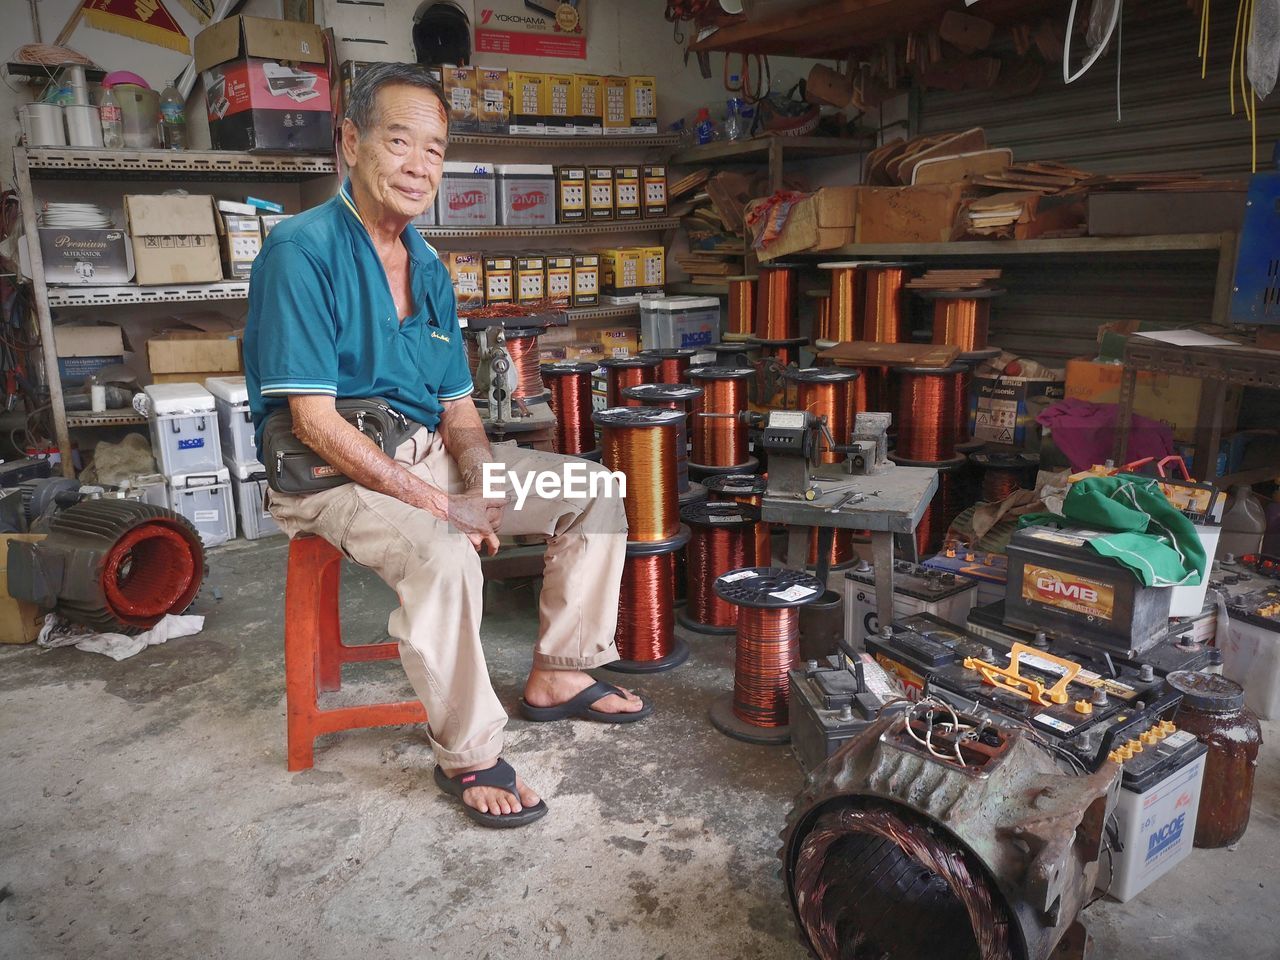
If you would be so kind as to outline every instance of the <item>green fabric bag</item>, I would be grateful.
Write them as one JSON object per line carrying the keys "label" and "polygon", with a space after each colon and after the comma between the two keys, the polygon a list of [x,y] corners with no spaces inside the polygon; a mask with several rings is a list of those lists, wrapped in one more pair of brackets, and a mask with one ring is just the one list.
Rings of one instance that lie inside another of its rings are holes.
{"label": "green fabric bag", "polygon": [[1123,475],[1086,478],[1074,484],[1064,500],[1062,517],[1052,514],[1032,514],[1021,517],[1020,526],[1067,524],[1114,532],[1091,540],[1089,545],[1101,555],[1114,559],[1132,572],[1146,586],[1167,587],[1199,584],[1207,574],[1208,559],[1194,524],[1167,500],[1154,478]]}

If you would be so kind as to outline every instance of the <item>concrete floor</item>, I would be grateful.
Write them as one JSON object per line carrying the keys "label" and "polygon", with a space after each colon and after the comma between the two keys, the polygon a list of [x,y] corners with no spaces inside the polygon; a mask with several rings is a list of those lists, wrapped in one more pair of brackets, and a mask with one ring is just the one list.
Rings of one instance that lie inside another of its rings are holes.
{"label": "concrete floor", "polygon": [[[476,828],[431,783],[432,756],[412,727],[358,732],[322,739],[313,771],[285,772],[281,619],[286,542],[276,539],[215,550],[211,574],[224,599],[198,603],[210,617],[204,634],[152,648],[123,663],[69,649],[41,652],[32,646],[0,649],[0,958],[130,958],[353,957],[593,958],[607,954],[627,960],[801,958],[776,868],[777,833],[802,777],[786,749],[748,746],[719,735],[706,721],[706,703],[731,685],[730,650],[722,639],[692,638],[695,652],[685,667],[635,684],[657,704],[658,716],[636,727],[511,722],[506,754],[547,799],[552,813],[534,827],[504,833]],[[1188,862],[1129,904],[1100,903],[1086,914],[1101,958],[1271,960],[1280,956],[1273,875],[1280,860],[1280,769],[1273,746],[1280,724],[1269,724],[1249,833],[1235,851],[1196,851]],[[512,711],[527,667],[534,628],[532,587],[490,587],[485,639],[496,688]],[[357,570],[344,580],[346,635],[352,643],[382,639],[393,596],[378,580]],[[341,697],[397,696],[409,689],[395,665],[377,664],[353,672]]]}

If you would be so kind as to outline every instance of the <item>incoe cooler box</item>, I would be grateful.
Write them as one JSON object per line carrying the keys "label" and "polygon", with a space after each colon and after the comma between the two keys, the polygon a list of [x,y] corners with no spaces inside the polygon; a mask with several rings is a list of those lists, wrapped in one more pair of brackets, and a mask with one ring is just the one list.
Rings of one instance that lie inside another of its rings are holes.
{"label": "incoe cooler box", "polygon": [[169,476],[169,507],[181,514],[195,526],[206,548],[222,544],[235,537],[236,529],[230,475],[226,467],[219,466],[216,470]]}
{"label": "incoe cooler box", "polygon": [[283,532],[266,507],[267,483],[265,469],[252,471],[243,466],[238,469],[232,469],[230,479],[233,499],[239,518],[239,529],[245,540],[254,540]]}
{"label": "incoe cooler box", "polygon": [[644,349],[683,348],[695,348],[717,343],[720,339],[720,300],[715,297],[681,296],[640,300],[641,332]]}
{"label": "incoe cooler box", "polygon": [[166,383],[149,385],[143,389],[152,402],[149,420],[153,453],[161,470],[168,478],[221,470],[223,465],[214,396],[197,383]]}
{"label": "incoe cooler box", "polygon": [[250,412],[247,385],[244,377],[227,377],[223,378],[210,378],[205,381],[205,387],[213,395],[218,418],[220,443],[224,462],[234,472],[241,467],[247,467],[252,472],[265,471],[264,467],[257,457],[254,426]]}

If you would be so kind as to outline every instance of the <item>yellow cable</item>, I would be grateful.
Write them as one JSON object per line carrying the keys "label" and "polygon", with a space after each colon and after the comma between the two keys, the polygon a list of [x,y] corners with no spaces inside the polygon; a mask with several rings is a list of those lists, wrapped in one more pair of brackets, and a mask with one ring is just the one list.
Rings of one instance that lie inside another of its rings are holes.
{"label": "yellow cable", "polygon": [[1247,0],[1240,0],[1237,13],[1235,32],[1232,44],[1232,54],[1228,77],[1231,112],[1232,116],[1236,116],[1235,93],[1236,64],[1239,51],[1239,42],[1243,13]]}
{"label": "yellow cable", "polygon": [[1198,53],[1202,63],[1202,80],[1206,78],[1207,70],[1208,37],[1209,31],[1209,6],[1210,0],[1203,0],[1202,7],[1200,44]]}

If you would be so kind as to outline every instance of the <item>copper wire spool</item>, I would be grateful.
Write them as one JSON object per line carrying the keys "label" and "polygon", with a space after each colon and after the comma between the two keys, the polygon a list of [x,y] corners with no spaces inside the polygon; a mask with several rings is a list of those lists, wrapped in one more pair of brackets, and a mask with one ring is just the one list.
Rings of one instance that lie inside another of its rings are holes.
{"label": "copper wire spool", "polygon": [[758,339],[771,340],[792,338],[796,336],[797,322],[795,312],[796,276],[794,270],[789,267],[761,266],[757,287],[755,335]]}
{"label": "copper wire spool", "polygon": [[695,412],[739,414],[748,408],[748,384],[755,371],[749,367],[732,367],[704,366],[692,368],[689,372],[689,383],[703,388],[704,393],[699,404],[695,405]]}
{"label": "copper wire spool", "polygon": [[990,300],[985,298],[956,297],[952,298],[936,298],[934,306],[932,343],[937,344],[949,344],[959,347],[962,352],[976,352],[987,348]]}
{"label": "copper wire spool", "polygon": [[626,662],[650,663],[671,657],[676,651],[674,603],[675,552],[667,552],[655,555],[628,556],[625,563],[619,598],[619,608],[615,639],[620,658]]}
{"label": "copper wire spool", "polygon": [[900,343],[905,339],[904,293],[907,276],[907,264],[868,264],[863,267],[865,278],[862,340],[884,343]]}
{"label": "copper wire spool", "polygon": [[596,450],[595,430],[592,421],[591,379],[595,366],[589,363],[561,362],[542,365],[542,374],[550,390],[550,404],[556,419],[553,434],[556,452],[565,455],[579,455]]}
{"label": "copper wire spool", "polygon": [[507,331],[505,337],[506,348],[511,357],[515,382],[512,397],[518,399],[531,399],[543,396],[545,389],[541,373],[537,330],[520,329]]}
{"label": "copper wire spool", "polygon": [[679,531],[679,516],[676,445],[676,425],[684,419],[680,412],[660,409],[620,407],[597,411],[592,420],[602,429],[602,462],[608,469],[623,473],[626,478],[625,508],[629,527],[628,542],[637,543],[663,542],[675,537]]}
{"label": "copper wire spool", "polygon": [[1019,454],[976,453],[969,456],[970,463],[982,470],[982,475],[979,498],[984,502],[999,503],[1015,492],[1030,485],[1038,462]]}
{"label": "copper wire spool", "polygon": [[682,348],[662,348],[642,351],[639,356],[657,358],[659,363],[652,382],[666,384],[685,384],[689,383],[688,374],[693,356],[698,352],[694,349]]}
{"label": "copper wire spool", "polygon": [[701,502],[686,506],[681,512],[681,519],[690,528],[691,538],[687,547],[687,606],[679,618],[682,624],[696,630],[708,629],[712,632],[732,632],[737,625],[739,608],[718,595],[714,589],[716,579],[730,571],[750,565],[754,547],[755,528],[760,520],[757,508],[734,503],[718,502]]}
{"label": "copper wire spool", "polygon": [[972,380],[972,365],[968,363],[963,363],[961,371],[956,376],[953,384],[956,425],[956,448],[963,448],[972,443],[969,422],[969,396]]}
{"label": "copper wire spool", "polygon": [[730,467],[748,462],[748,429],[737,414],[695,413],[693,417],[690,458],[695,463],[701,466],[718,467]]}
{"label": "copper wire spool", "polygon": [[940,471],[938,475],[938,489],[926,510],[915,532],[915,539],[918,556],[923,558],[936,553],[941,549],[947,531],[955,518],[963,508],[960,502],[959,489],[955,471]]}
{"label": "copper wire spool", "polygon": [[982,480],[980,497],[982,501],[990,503],[998,503],[1022,488],[1022,481],[1023,471],[1007,469],[992,468],[985,471]]}
{"label": "copper wire spool", "polygon": [[[832,547],[826,559],[830,569],[846,566],[858,559],[854,543],[854,531],[847,529],[835,529],[833,532]],[[806,562],[807,567],[816,569],[819,564],[818,543],[818,528],[810,528]]]}
{"label": "copper wire spool", "polygon": [[[857,397],[856,384],[861,378],[857,370],[832,367],[811,367],[788,371],[787,378],[796,385],[796,408],[826,418],[828,431],[837,444],[848,444],[852,437]],[[845,456],[825,448],[818,458],[822,464],[840,463]]]}
{"label": "copper wire spool", "polygon": [[728,313],[726,327],[726,334],[734,336],[751,336],[755,331],[756,289],[757,276],[752,275],[727,277],[728,287]]}
{"label": "copper wire spool", "polygon": [[934,369],[915,367],[898,369],[898,410],[901,414],[896,420],[898,427],[895,456],[901,460],[919,463],[937,463],[952,460],[956,458],[957,408],[957,380],[964,367],[956,366]]}
{"label": "copper wire spool", "polygon": [[859,323],[863,310],[863,268],[866,264],[833,262],[820,264],[819,268],[830,271],[829,322],[825,339],[840,342],[859,340]]}
{"label": "copper wire spool", "polygon": [[[767,476],[754,474],[722,474],[704,479],[703,483],[712,502],[719,501],[732,502],[753,507],[758,511],[763,506],[763,495],[767,487]],[[755,525],[754,536],[754,552],[747,559],[747,565],[759,567],[769,566],[772,562],[771,525],[762,521]]]}
{"label": "copper wire spool", "polygon": [[623,389],[624,399],[639,401],[643,406],[679,411],[683,417],[675,424],[678,491],[682,495],[689,490],[688,459],[688,427],[691,409],[703,393],[702,388],[678,383],[652,383]]}
{"label": "copper wire spool", "polygon": [[811,301],[813,318],[812,333],[812,339],[826,341],[832,339],[830,333],[831,324],[830,297],[825,291],[809,291],[805,296]]}
{"label": "copper wire spool", "polygon": [[631,406],[639,406],[639,401],[628,401],[621,394],[625,388],[654,382],[659,360],[654,357],[635,356],[610,358],[600,361],[598,365],[605,370],[606,384],[606,407]]}

